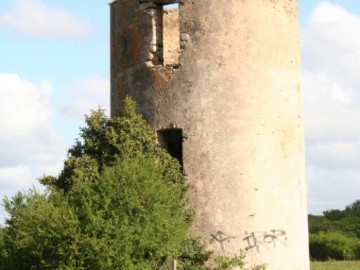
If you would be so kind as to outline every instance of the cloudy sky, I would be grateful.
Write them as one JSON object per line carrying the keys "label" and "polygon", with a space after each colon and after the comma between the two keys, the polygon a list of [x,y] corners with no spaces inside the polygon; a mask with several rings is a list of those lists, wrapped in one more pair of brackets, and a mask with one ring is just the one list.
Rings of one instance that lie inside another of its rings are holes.
{"label": "cloudy sky", "polygon": [[[0,197],[11,196],[18,190],[24,191],[33,186],[38,187],[37,178],[45,173],[56,175],[61,168],[67,150],[77,136],[79,126],[83,125],[83,116],[98,105],[109,110],[109,8],[107,0],[0,0]],[[311,0],[300,0],[300,17],[302,42],[303,86],[307,159],[308,191],[308,201],[310,213],[318,214],[327,209],[334,208],[340,209],[360,197],[360,123],[356,121],[360,116],[360,28],[360,2],[352,0],[321,1]],[[0,209],[0,225],[4,213]]]}

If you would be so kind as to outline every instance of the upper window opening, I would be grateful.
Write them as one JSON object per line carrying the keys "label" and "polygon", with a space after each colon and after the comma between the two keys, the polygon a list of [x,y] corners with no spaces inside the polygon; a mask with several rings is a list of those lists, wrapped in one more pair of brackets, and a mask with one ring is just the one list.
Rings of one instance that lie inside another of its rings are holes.
{"label": "upper window opening", "polygon": [[163,29],[162,33],[163,53],[163,65],[166,66],[176,67],[179,65],[180,49],[180,20],[179,7],[179,3],[172,4],[162,5],[163,9],[162,13],[163,17]]}
{"label": "upper window opening", "polygon": [[176,0],[139,0],[140,4],[148,3],[147,12],[152,18],[151,22],[152,24],[152,33],[151,42],[149,45],[148,64],[157,66],[158,65],[175,68],[179,67],[180,49],[180,11],[179,2]]}

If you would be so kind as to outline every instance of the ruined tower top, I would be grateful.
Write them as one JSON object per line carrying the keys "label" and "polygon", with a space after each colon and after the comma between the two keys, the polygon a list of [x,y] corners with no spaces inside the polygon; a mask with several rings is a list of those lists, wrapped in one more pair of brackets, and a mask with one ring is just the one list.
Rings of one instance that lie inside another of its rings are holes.
{"label": "ruined tower top", "polygon": [[[111,6],[111,109],[113,114],[119,110],[124,97],[129,94],[137,101],[139,109],[158,135],[159,143],[181,162],[185,174],[190,184],[191,200],[196,210],[193,232],[199,234],[211,250],[227,254],[238,253],[239,249],[247,250],[249,263],[267,263],[269,270],[309,270],[307,231],[306,187],[304,164],[304,145],[300,80],[300,64],[298,0],[115,0]],[[178,4],[170,10],[170,4]]]}

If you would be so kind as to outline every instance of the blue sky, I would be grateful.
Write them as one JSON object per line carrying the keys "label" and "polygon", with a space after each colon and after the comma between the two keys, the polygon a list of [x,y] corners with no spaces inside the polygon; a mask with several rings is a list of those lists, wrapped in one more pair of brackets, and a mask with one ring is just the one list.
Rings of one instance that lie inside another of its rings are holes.
{"label": "blue sky", "polygon": [[[109,1],[99,0],[76,1],[72,0],[1,0],[0,5],[0,190],[0,196],[12,196],[18,189],[23,191],[33,186],[39,187],[36,179],[43,174],[58,174],[67,150],[77,136],[79,128],[83,123],[83,116],[98,105],[109,110],[109,39]],[[358,74],[360,67],[360,2],[351,0],[333,1],[299,0],[300,12],[303,74],[303,87],[307,160],[308,198],[310,213],[320,213],[324,210],[332,208],[342,208],[360,197],[360,125],[358,119],[360,115],[360,78]],[[0,209],[0,220],[3,213]]]}

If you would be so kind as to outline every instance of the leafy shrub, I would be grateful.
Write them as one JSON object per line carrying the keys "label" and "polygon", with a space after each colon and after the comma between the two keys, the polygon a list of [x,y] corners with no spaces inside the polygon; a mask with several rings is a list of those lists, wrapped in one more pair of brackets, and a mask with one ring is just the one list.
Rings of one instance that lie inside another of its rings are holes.
{"label": "leafy shrub", "polygon": [[136,270],[169,269],[172,261],[178,260],[178,270],[220,270],[231,269],[236,266],[244,270],[244,254],[230,258],[214,256],[206,250],[199,240],[188,235],[188,229],[191,224],[191,214],[186,199],[187,186],[181,173],[179,163],[156,144],[155,134],[136,111],[134,102],[126,98],[121,115],[108,119],[101,109],[86,117],[86,127],[81,128],[80,138],[69,151],[69,155],[59,176],[44,176],[39,181],[47,187],[47,191],[41,194],[32,189],[27,193],[19,193],[11,199],[4,199],[5,207],[9,215],[5,228],[0,228],[0,265],[2,270],[35,269],[44,270],[57,269],[61,270],[70,269],[117,269]]}
{"label": "leafy shrub", "polygon": [[317,260],[322,260],[322,261],[330,259],[341,260],[352,260],[360,258],[360,244],[359,240],[355,237],[350,237],[338,232],[332,232],[324,233],[326,232],[321,232],[316,234],[310,234],[310,255],[312,259]]}
{"label": "leafy shrub", "polygon": [[32,269],[31,266],[37,269],[62,269],[61,265],[76,268],[77,244],[79,241],[79,226],[78,221],[71,208],[65,200],[54,197],[52,200],[48,200],[46,194],[40,194],[31,189],[27,194],[19,193],[10,200],[4,199],[6,211],[11,215],[11,219],[6,222],[8,226],[4,228],[4,241],[7,252],[6,262],[3,269]]}

